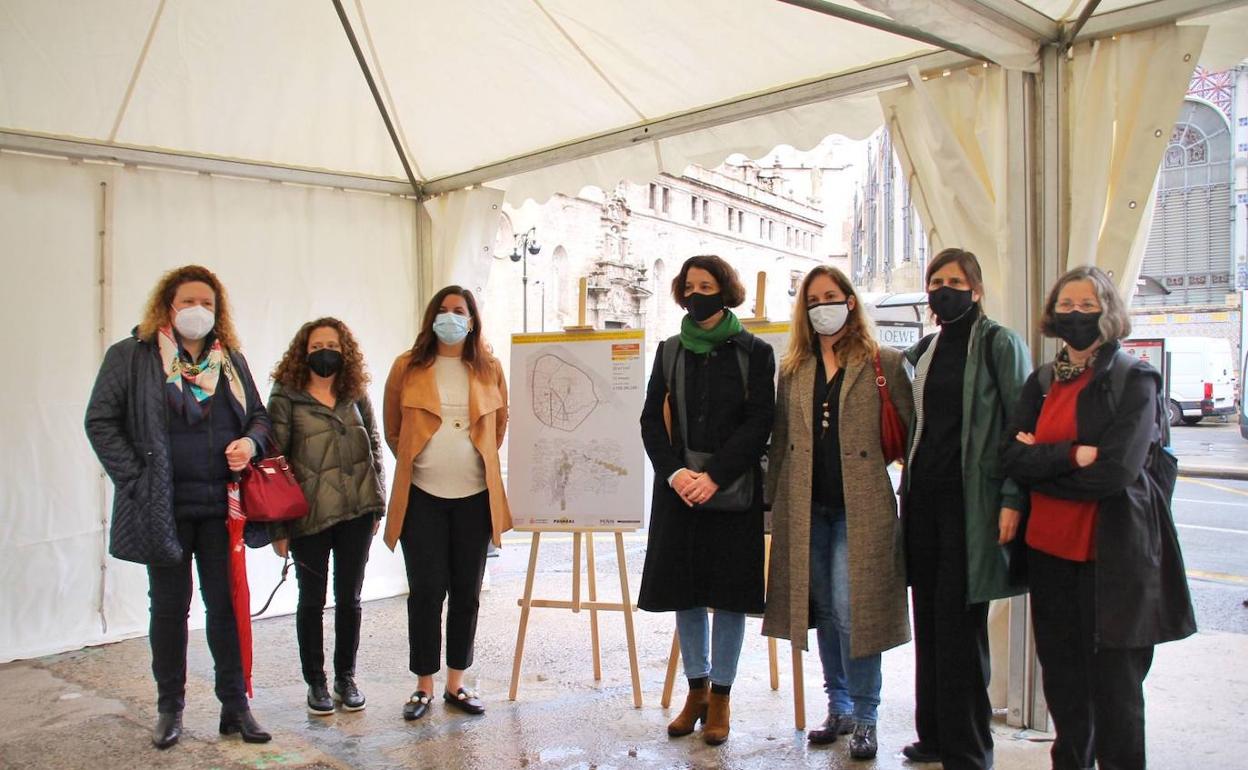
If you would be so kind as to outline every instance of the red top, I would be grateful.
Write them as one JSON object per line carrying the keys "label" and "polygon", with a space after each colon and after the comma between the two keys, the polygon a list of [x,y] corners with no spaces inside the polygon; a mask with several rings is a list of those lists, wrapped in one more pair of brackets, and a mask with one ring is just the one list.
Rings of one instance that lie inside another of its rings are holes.
{"label": "red top", "polygon": [[[1095,556],[1094,533],[1099,502],[1061,499],[1033,491],[1031,495],[1031,511],[1026,534],[1026,542],[1030,547],[1056,557],[1079,562],[1092,561]],[[1076,407],[1078,396],[1091,380],[1092,371],[1090,367],[1077,377],[1067,382],[1054,381],[1040,411],[1034,433],[1036,444],[1056,443],[1077,440],[1077,424]],[[1075,467],[1073,450],[1070,463]]]}

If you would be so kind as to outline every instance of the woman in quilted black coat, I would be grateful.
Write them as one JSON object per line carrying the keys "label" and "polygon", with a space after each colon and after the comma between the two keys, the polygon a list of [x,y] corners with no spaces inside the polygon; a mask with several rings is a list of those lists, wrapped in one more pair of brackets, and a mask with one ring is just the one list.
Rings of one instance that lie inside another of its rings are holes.
{"label": "woman in quilted black coat", "polygon": [[240,353],[225,291],[217,277],[205,267],[190,265],[165,273],[150,295],[142,321],[131,335],[108,349],[90,397],[85,423],[88,439],[115,487],[109,551],[114,557],[147,565],[151,600],[150,640],[160,715],[151,741],[164,750],[179,741],[185,696],[187,624],[192,589],[191,560],[194,555],[207,616],[207,640],[214,659],[216,694],[221,703],[220,733],[240,733],[246,742],[267,742],[270,738],[251,715],[228,572],[227,487],[233,476],[267,448],[271,426],[246,361]]}

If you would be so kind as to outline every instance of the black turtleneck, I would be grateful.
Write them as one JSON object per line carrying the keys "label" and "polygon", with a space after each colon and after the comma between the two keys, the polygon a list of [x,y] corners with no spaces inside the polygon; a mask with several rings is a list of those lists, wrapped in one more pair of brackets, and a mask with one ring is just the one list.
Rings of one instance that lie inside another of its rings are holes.
{"label": "black turtleneck", "polygon": [[963,416],[963,387],[971,329],[981,313],[976,305],[965,316],[954,322],[942,325],[938,338],[934,342],[936,348],[924,382],[923,401],[924,424],[922,435],[911,470],[912,482],[927,488],[962,488],[961,432]]}

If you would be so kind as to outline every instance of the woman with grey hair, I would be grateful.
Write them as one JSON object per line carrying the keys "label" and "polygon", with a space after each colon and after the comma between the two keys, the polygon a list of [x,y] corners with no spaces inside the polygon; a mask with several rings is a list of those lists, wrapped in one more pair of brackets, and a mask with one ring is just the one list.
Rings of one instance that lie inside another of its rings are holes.
{"label": "woman with grey hair", "polygon": [[1030,516],[1026,530],[1034,632],[1046,696],[1057,734],[1051,753],[1054,768],[1145,768],[1143,681],[1152,663],[1154,645],[1192,635],[1195,624],[1177,537],[1169,509],[1175,467],[1163,448],[1167,437],[1159,371],[1122,351],[1120,341],[1130,333],[1130,319],[1109,275],[1094,267],[1077,267],[1061,277],[1051,291],[1041,321],[1041,331],[1066,343],[1053,362],[1038,369],[1026,382],[1003,455],[1006,474],[1030,489]]}

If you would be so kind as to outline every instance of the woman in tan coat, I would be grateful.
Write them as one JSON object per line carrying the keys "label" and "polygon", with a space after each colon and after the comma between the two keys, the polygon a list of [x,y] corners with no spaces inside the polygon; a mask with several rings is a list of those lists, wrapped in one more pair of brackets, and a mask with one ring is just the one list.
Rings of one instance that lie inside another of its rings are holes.
{"label": "woman in tan coat", "polygon": [[908,424],[912,410],[911,390],[900,352],[878,346],[868,317],[849,279],[837,268],[819,265],[805,277],[795,305],[788,350],[782,359],[766,486],[773,513],[772,544],[764,634],[806,643],[808,627],[815,626],[829,704],[825,725],[809,734],[811,743],[833,743],[838,735],[852,732],[850,754],[855,759],[872,759],[877,751],[876,723],[881,684],[881,652],[909,641],[905,577],[896,502],[881,447],[879,366],[903,425]]}
{"label": "woman in tan coat", "polygon": [[507,423],[507,391],[501,365],[487,350],[481,331],[481,320],[473,293],[456,285],[440,289],[427,306],[414,348],[397,357],[386,383],[383,417],[386,441],[396,458],[395,480],[387,513],[384,541],[392,549],[401,542],[409,582],[408,613],[410,670],[419,677],[418,687],[403,709],[404,719],[413,720],[426,716],[432,702],[433,676],[440,670],[442,602],[447,601],[446,640],[447,681],[443,699],[451,707],[473,715],[485,713],[478,696],[463,687],[463,672],[471,663],[488,542],[500,543],[502,533],[511,528],[511,517],[503,486],[498,453]]}

